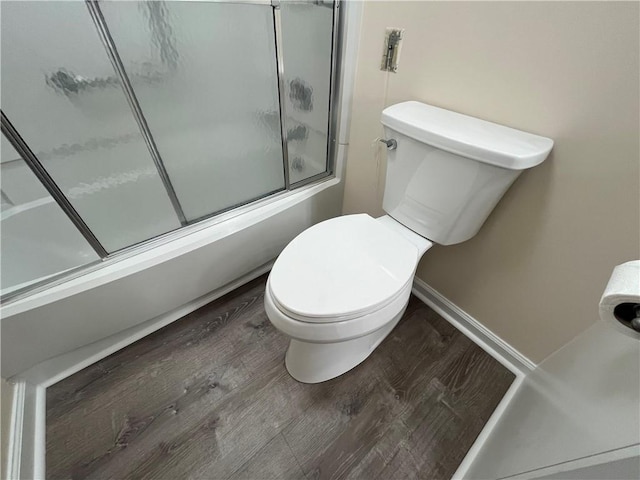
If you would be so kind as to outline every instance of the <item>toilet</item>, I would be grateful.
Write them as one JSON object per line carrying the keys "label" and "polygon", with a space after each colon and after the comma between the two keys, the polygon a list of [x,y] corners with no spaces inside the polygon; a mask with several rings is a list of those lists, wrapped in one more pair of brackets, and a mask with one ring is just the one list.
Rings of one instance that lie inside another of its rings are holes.
{"label": "toilet", "polygon": [[475,235],[502,196],[523,170],[536,166],[546,159],[553,146],[553,140],[414,101],[389,106],[381,113],[388,151],[383,207],[387,214],[377,219],[365,214],[347,215],[324,221],[309,228],[291,241],[277,259],[269,275],[265,292],[265,310],[274,327],[291,338],[285,358],[286,369],[296,380],[306,383],[318,383],[337,377],[362,363],[394,328],[407,307],[418,262],[433,244],[450,245],[466,241]]}

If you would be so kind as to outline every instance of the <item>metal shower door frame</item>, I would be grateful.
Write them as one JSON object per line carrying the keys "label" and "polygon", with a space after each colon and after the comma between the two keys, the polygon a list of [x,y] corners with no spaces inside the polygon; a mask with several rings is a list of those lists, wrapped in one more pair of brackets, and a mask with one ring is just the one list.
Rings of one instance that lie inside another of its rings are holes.
{"label": "metal shower door frame", "polygon": [[143,138],[146,144],[164,187],[182,227],[187,226],[188,222],[173,185],[160,154],[136,95],[109,30],[100,7],[98,0],[85,0],[85,3],[107,53],[109,59],[120,81],[124,93]]}
{"label": "metal shower door frame", "polygon": [[[51,276],[44,280],[38,281],[0,297],[0,303],[14,300],[97,270],[107,265],[149,250],[163,244],[183,237],[218,222],[216,217],[228,215],[229,210],[215,212],[188,222],[171,181],[110,33],[99,5],[100,0],[84,0],[114,69],[121,82],[122,88],[172,204],[181,224],[181,228],[151,238],[145,241],[111,252],[107,251],[73,206],[42,164],[5,115],[1,111],[1,131],[52,197],[97,254],[100,259]],[[280,118],[285,191],[277,191],[232,207],[234,209],[243,207],[252,209],[290,194],[295,189],[332,177],[335,172],[339,118],[338,106],[340,95],[341,52],[343,43],[344,21],[341,6],[342,0],[333,0],[333,18],[328,126],[326,166],[325,171],[298,182],[290,183],[288,152],[287,131],[285,123],[286,110],[285,99],[285,69],[284,65],[280,0],[211,0],[216,3],[244,4],[270,6],[273,11]]]}

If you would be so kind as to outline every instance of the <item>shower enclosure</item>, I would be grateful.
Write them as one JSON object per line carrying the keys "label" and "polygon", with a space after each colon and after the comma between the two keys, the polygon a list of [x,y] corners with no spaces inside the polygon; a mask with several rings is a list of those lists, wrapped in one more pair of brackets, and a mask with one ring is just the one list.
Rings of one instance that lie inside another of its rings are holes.
{"label": "shower enclosure", "polygon": [[332,1],[139,1],[98,1],[1,2],[2,78],[1,201],[1,278],[3,302],[56,280],[86,272],[103,264],[190,232],[194,224],[241,206],[329,177],[333,172],[335,115],[332,97],[335,82],[338,5]]}

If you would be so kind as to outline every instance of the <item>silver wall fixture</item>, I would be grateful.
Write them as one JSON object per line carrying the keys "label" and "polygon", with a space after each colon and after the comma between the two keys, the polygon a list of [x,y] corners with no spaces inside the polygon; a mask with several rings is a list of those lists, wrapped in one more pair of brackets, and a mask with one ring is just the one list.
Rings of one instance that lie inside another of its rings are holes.
{"label": "silver wall fixture", "polygon": [[379,139],[379,143],[380,142],[385,144],[387,149],[390,150],[395,150],[397,147],[397,141],[394,139]]}
{"label": "silver wall fixture", "polygon": [[401,45],[404,34],[404,29],[388,28],[386,30],[383,55],[382,54],[381,70],[396,73],[398,69],[398,65]]}

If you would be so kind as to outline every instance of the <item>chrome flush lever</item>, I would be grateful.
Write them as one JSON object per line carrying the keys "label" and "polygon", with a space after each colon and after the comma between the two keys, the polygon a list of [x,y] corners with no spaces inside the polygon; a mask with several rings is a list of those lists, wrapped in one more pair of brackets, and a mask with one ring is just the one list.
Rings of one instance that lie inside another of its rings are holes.
{"label": "chrome flush lever", "polygon": [[383,139],[379,139],[379,141],[385,144],[388,150],[395,150],[397,147],[397,141],[394,139],[387,139],[389,140]]}

